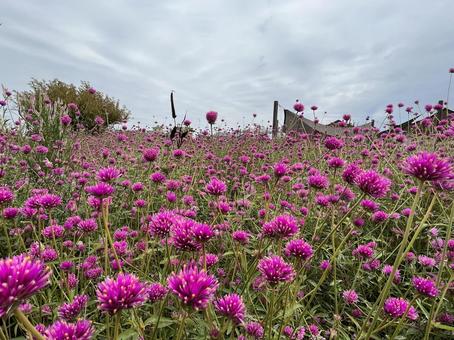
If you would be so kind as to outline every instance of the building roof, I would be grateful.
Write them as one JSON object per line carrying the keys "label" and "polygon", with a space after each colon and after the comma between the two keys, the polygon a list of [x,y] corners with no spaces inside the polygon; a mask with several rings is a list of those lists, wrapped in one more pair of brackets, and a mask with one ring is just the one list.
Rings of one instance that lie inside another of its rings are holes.
{"label": "building roof", "polygon": [[[308,119],[303,116],[299,116],[295,113],[289,110],[284,109],[284,121],[283,130],[284,132],[293,131],[303,132],[308,134],[312,133],[317,132],[321,134],[333,136],[338,135],[345,135],[345,133],[350,131],[353,127],[352,126],[342,127],[337,126],[320,124]],[[365,128],[374,128],[374,121],[362,125],[358,127]]]}

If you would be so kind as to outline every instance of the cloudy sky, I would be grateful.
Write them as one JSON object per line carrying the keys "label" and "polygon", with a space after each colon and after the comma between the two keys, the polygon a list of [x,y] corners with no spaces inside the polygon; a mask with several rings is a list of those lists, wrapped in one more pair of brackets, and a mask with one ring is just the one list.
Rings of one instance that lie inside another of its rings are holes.
{"label": "cloudy sky", "polygon": [[133,122],[151,125],[156,121],[170,123],[169,93],[174,89],[177,110],[181,115],[186,112],[195,125],[201,127],[205,126],[204,113],[209,110],[217,110],[230,126],[251,123],[253,113],[257,113],[257,121],[264,123],[271,119],[273,101],[278,100],[283,107],[291,107],[297,97],[308,107],[318,105],[323,123],[337,118],[344,113],[351,113],[357,123],[363,122],[367,115],[381,121],[385,104],[401,102],[411,106],[416,98],[423,104],[436,102],[439,98],[446,98],[449,68],[454,66],[454,0],[376,0],[372,1],[354,0],[180,0],[176,1],[140,0],[82,0],[74,1],[42,0],[1,0],[0,5],[0,83],[11,89],[25,89],[30,78],[57,79],[78,84],[82,80],[88,81],[96,88],[117,98],[133,112]]}

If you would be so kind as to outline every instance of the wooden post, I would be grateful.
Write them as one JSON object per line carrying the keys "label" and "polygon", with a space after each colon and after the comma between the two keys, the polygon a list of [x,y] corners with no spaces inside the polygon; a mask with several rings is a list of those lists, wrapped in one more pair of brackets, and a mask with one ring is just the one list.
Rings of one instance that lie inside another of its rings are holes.
{"label": "wooden post", "polygon": [[273,138],[277,136],[278,130],[278,101],[274,101],[273,112],[273,119],[272,130],[272,134]]}

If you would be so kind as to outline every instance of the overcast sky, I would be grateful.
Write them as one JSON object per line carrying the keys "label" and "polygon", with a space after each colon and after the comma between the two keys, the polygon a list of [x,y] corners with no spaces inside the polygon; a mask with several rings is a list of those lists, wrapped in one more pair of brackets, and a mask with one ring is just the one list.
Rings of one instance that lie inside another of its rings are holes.
{"label": "overcast sky", "polygon": [[306,106],[317,105],[320,109],[319,117],[325,111],[324,123],[351,112],[356,122],[363,122],[368,115],[376,119],[383,119],[383,108],[389,103],[403,102],[411,106],[416,98],[424,104],[447,98],[448,69],[454,66],[454,0],[375,0],[371,1],[357,0],[227,0],[223,1],[209,0],[141,0],[134,1],[96,0],[61,1],[53,0],[0,0],[0,83],[11,89],[25,89],[30,78],[57,79],[78,84],[82,80],[89,81],[95,88],[117,98],[133,112],[132,121],[153,126],[154,121],[170,122],[169,91],[175,90],[176,107],[180,116],[186,112],[196,126],[205,126],[205,111],[214,110],[232,126],[252,122],[252,113],[257,113],[257,121],[264,123],[271,119],[273,101],[278,100],[283,107],[290,108],[298,97]]}

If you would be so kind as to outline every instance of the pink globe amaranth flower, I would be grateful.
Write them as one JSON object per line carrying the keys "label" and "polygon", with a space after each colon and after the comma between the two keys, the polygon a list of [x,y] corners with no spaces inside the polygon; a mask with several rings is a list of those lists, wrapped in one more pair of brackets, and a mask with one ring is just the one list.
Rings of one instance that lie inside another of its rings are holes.
{"label": "pink globe amaranth flower", "polygon": [[294,279],[296,274],[292,265],[285,262],[282,257],[275,255],[267,257],[260,260],[258,265],[258,269],[263,276],[267,281],[270,285],[275,285],[282,282],[290,282]]}
{"label": "pink globe amaranth flower", "polygon": [[454,68],[450,68],[449,71],[449,73],[454,73]]}
{"label": "pink globe amaranth flower", "polygon": [[390,189],[391,181],[387,178],[378,174],[375,170],[368,170],[367,171],[363,171],[358,174],[357,175],[354,180],[355,184],[359,187],[361,191],[375,198],[381,198],[386,196]]}
{"label": "pink globe amaranth flower", "polygon": [[197,223],[193,220],[185,218],[177,219],[177,223],[172,226],[171,233],[171,241],[174,247],[179,250],[186,251],[193,251],[201,249],[201,243],[196,240],[192,232],[193,228]]}
{"label": "pink globe amaranth flower", "polygon": [[301,102],[297,101],[296,102],[293,106],[294,110],[299,113],[299,112],[303,112],[305,107],[304,106]]}
{"label": "pink globe amaranth flower", "polygon": [[182,302],[184,304],[198,310],[206,308],[208,304],[212,299],[215,292],[218,286],[218,282],[214,276],[208,274],[203,270],[199,270],[197,266],[193,263],[188,264],[190,265],[184,265],[183,269],[178,274],[174,273],[168,278],[168,286],[172,293],[176,295]]}
{"label": "pink globe amaranth flower", "polygon": [[423,255],[419,255],[418,258],[418,263],[425,267],[429,267],[430,268],[435,266],[436,264],[436,260],[433,258]]}
{"label": "pink globe amaranth flower", "polygon": [[315,174],[308,177],[308,185],[311,187],[318,189],[324,189],[328,187],[329,185],[329,181],[327,177],[319,174]]}
{"label": "pink globe amaranth flower", "polygon": [[234,293],[225,295],[217,300],[213,303],[216,311],[220,314],[232,320],[237,323],[243,322],[245,315],[246,308],[241,296]]}
{"label": "pink globe amaranth flower", "polygon": [[5,219],[14,219],[19,213],[19,209],[14,207],[7,207],[3,210],[2,214]]}
{"label": "pink globe amaranth flower", "polygon": [[39,197],[37,201],[39,205],[46,209],[49,209],[54,208],[61,205],[62,204],[62,200],[60,196],[52,194],[44,194]]}
{"label": "pink globe amaranth flower", "polygon": [[29,257],[22,254],[12,258],[0,259],[0,317],[2,317],[9,312],[10,309],[16,307],[21,301],[25,300],[46,286],[49,282],[51,270],[40,261],[33,260]]}
{"label": "pink globe amaranth flower", "polygon": [[[418,318],[418,314],[413,306],[409,306],[409,302],[403,298],[389,297],[385,302],[383,307],[386,314],[387,314],[393,318],[399,318],[403,316],[407,312],[407,318],[411,320],[415,320]],[[408,313],[407,310],[408,308]]]}
{"label": "pink globe amaranth flower", "polygon": [[104,182],[100,182],[95,185],[86,187],[85,190],[88,193],[96,197],[106,197],[112,194],[115,190],[112,186]]}
{"label": "pink globe amaranth flower", "polygon": [[152,215],[149,224],[150,231],[152,235],[164,238],[168,236],[173,226],[177,224],[177,222],[183,218],[171,211],[167,210]]}
{"label": "pink globe amaranth flower", "polygon": [[165,181],[166,180],[166,176],[162,173],[160,172],[156,172],[150,175],[150,177],[151,181],[155,183],[161,183]]}
{"label": "pink globe amaranth flower", "polygon": [[264,335],[264,331],[263,327],[260,323],[256,322],[248,322],[245,327],[246,331],[246,333],[252,337],[257,340],[262,339]]}
{"label": "pink globe amaranth flower", "polygon": [[77,223],[78,228],[83,231],[83,232],[88,233],[92,232],[98,229],[98,226],[96,220],[97,219],[91,218],[90,219],[82,220]]}
{"label": "pink globe amaranth flower", "polygon": [[62,125],[67,126],[71,124],[72,120],[70,116],[66,114],[62,116],[61,115],[60,121]]}
{"label": "pink globe amaranth flower", "polygon": [[344,181],[350,184],[353,184],[356,177],[362,171],[360,167],[354,163],[350,163],[344,170],[342,174],[342,177]]}
{"label": "pink globe amaranth flower", "polygon": [[342,296],[346,304],[353,304],[357,303],[358,299],[358,295],[356,291],[352,290],[345,290],[342,294]]}
{"label": "pink globe amaranth flower", "polygon": [[168,288],[159,283],[151,283],[148,288],[147,292],[149,301],[152,303],[162,300],[167,294],[168,292]]}
{"label": "pink globe amaranth flower", "polygon": [[110,314],[114,314],[124,309],[133,308],[139,306],[145,302],[147,297],[147,286],[138,279],[135,275],[126,273],[119,273],[116,278],[107,278],[102,282],[98,284],[96,293],[99,304],[99,309]]}
{"label": "pink globe amaranth flower", "polygon": [[408,158],[405,162],[403,170],[406,173],[422,181],[437,181],[449,179],[452,174],[452,167],[449,161],[440,158],[434,153],[422,152]]}
{"label": "pink globe amaranth flower", "polygon": [[99,180],[102,182],[109,182],[114,180],[118,178],[121,174],[119,170],[113,167],[108,167],[106,168],[102,168],[98,170],[97,175],[98,180]]}
{"label": "pink globe amaranth flower", "polygon": [[91,340],[94,333],[94,329],[91,324],[90,320],[79,320],[74,323],[69,323],[65,321],[58,320],[46,330],[47,339],[52,340]]}
{"label": "pink globe amaranth flower", "polygon": [[66,321],[70,321],[76,318],[82,311],[86,306],[89,298],[87,295],[76,295],[71,303],[63,303],[58,309],[58,314],[60,318],[66,320]]}
{"label": "pink globe amaranth flower", "polygon": [[147,148],[149,149],[145,149],[142,153],[142,157],[144,161],[148,162],[152,162],[156,160],[159,154],[159,151],[161,151],[157,148]]}
{"label": "pink globe amaranth flower", "polygon": [[374,252],[373,248],[368,245],[360,245],[352,251],[352,255],[358,258],[367,259],[372,257],[374,253]]}
{"label": "pink globe amaranth flower", "polygon": [[327,149],[332,150],[340,149],[345,145],[344,141],[336,137],[332,136],[326,138],[324,144]]}
{"label": "pink globe amaranth flower", "polygon": [[94,120],[96,124],[100,126],[104,124],[104,122],[105,122],[103,118],[97,115]]}
{"label": "pink globe amaranth flower", "polygon": [[194,239],[201,243],[207,242],[209,240],[215,236],[215,234],[213,228],[209,225],[202,223],[196,223],[192,226],[191,231]]}
{"label": "pink globe amaranth flower", "polygon": [[283,214],[275,217],[274,219],[269,222],[263,224],[262,228],[262,232],[266,237],[283,238],[289,238],[295,235],[299,231],[297,219],[291,215],[287,214]]}
{"label": "pink globe amaranth flower", "polygon": [[304,239],[296,239],[290,241],[286,244],[285,251],[284,251],[286,256],[290,256],[306,260],[312,257],[313,253],[313,250],[311,245],[303,240]]}
{"label": "pink globe amaranth flower", "polygon": [[88,87],[88,92],[91,94],[95,94],[96,93],[96,89],[92,87],[90,87],[89,89]]}
{"label": "pink globe amaranth flower", "polygon": [[206,118],[207,122],[211,125],[215,123],[217,119],[218,115],[218,112],[214,111],[208,111],[206,114]]}
{"label": "pink globe amaranth flower", "polygon": [[243,245],[244,245],[248,244],[250,236],[249,232],[241,230],[240,230],[232,232],[232,236],[233,240]]}
{"label": "pink globe amaranth flower", "polygon": [[287,171],[287,166],[285,163],[279,162],[281,163],[276,163],[273,168],[274,174],[276,177],[280,178],[286,175]]}
{"label": "pink globe amaranth flower", "polygon": [[433,280],[415,276],[415,277],[412,278],[412,284],[415,289],[421,294],[430,297],[435,297],[439,294],[439,290],[437,289],[436,284]]}
{"label": "pink globe amaranth flower", "polygon": [[227,187],[225,183],[215,177],[212,177],[209,183],[205,186],[205,190],[210,194],[215,196],[219,196],[224,194],[227,190]]}

